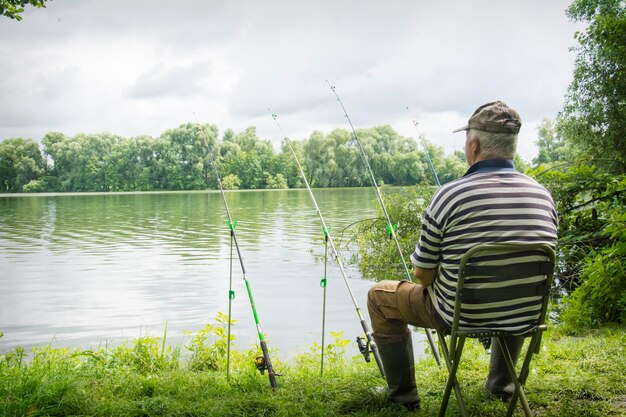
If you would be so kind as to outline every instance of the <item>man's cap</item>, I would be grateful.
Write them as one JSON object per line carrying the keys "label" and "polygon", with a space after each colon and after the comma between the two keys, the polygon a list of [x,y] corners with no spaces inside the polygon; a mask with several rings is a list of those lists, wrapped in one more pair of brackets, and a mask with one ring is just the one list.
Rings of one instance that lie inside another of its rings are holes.
{"label": "man's cap", "polygon": [[473,114],[468,121],[467,125],[453,131],[454,133],[471,129],[494,133],[518,133],[521,127],[521,119],[517,111],[509,107],[504,102],[496,101],[481,105]]}

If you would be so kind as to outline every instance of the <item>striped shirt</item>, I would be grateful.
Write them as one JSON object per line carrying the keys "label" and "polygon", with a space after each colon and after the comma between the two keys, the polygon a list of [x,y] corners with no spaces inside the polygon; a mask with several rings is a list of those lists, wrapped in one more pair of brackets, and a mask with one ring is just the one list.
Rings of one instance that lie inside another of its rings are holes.
{"label": "striped shirt", "polygon": [[[436,193],[424,216],[420,238],[415,251],[411,256],[411,263],[423,269],[438,269],[438,274],[428,292],[439,316],[450,325],[453,320],[458,268],[462,255],[473,246],[480,243],[546,243],[555,248],[557,240],[557,216],[551,196],[545,188],[529,177],[516,171],[511,160],[486,160],[475,163],[461,179],[446,184]],[[463,315],[460,324],[461,328],[480,327],[499,322],[502,330],[514,331],[520,330],[538,316],[537,307],[523,309],[525,305],[532,305],[532,300],[521,299],[507,302],[512,305],[488,309],[483,308],[474,315]],[[519,303],[515,314],[503,317],[502,310]],[[512,282],[503,282],[502,286],[516,284]]]}

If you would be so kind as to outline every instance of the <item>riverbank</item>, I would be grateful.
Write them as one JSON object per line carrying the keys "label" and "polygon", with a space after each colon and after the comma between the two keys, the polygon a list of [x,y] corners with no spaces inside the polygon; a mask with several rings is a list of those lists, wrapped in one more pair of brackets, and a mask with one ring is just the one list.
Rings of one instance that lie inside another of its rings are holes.
{"label": "riverbank", "polygon": [[[0,415],[7,416],[306,416],[350,415],[355,416],[397,416],[410,415],[401,407],[387,403],[382,395],[372,394],[371,388],[384,384],[374,365],[365,363],[360,356],[347,360],[344,354],[347,341],[337,335],[326,350],[324,375],[320,376],[319,346],[287,363],[274,359],[274,368],[283,374],[276,390],[271,389],[266,375],[260,375],[253,365],[255,350],[232,353],[229,379],[226,373],[226,344],[222,326],[214,325],[196,334],[187,345],[176,349],[165,345],[163,338],[145,337],[115,348],[104,347],[86,351],[52,348],[39,348],[29,352],[15,350],[0,357]],[[569,336],[552,329],[546,334],[541,354],[534,358],[527,388],[531,409],[540,416],[626,416],[626,351],[626,329],[605,328],[585,335]],[[470,342],[459,375],[471,416],[501,416],[506,406],[496,400],[489,400],[482,389],[489,357],[479,344]],[[418,386],[422,400],[422,410],[411,415],[436,416],[447,375],[430,357],[416,364]],[[453,400],[450,407],[453,413],[457,403]]]}

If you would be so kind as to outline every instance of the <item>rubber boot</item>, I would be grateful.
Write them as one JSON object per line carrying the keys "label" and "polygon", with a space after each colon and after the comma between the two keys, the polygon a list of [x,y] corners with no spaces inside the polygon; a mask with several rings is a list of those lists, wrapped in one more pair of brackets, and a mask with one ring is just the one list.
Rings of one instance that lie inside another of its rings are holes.
{"label": "rubber boot", "polygon": [[420,398],[417,391],[415,379],[415,369],[411,333],[408,332],[403,335],[393,336],[379,335],[373,334],[377,344],[385,372],[388,386],[387,392],[389,400],[403,405],[410,410],[419,410],[420,406]]}
{"label": "rubber boot", "polygon": [[[499,339],[494,337],[492,341],[490,361],[489,372],[485,388],[491,395],[500,399],[505,402],[510,400],[515,390],[515,386],[513,381],[509,375],[504,357],[501,351]],[[512,336],[506,336],[505,340],[510,352],[513,364],[516,364],[519,358],[524,340],[524,337]]]}

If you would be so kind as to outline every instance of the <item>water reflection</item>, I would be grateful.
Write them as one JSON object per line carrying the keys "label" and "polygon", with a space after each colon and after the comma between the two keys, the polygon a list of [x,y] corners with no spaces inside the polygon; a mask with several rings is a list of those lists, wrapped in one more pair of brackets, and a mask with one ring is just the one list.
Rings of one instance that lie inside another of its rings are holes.
{"label": "water reflection", "polygon": [[[6,334],[0,341],[0,352],[19,345],[26,347],[50,343],[62,346],[83,346],[117,342],[147,334],[160,335],[168,322],[168,337],[171,343],[182,343],[184,330],[197,331],[221,312],[227,312],[230,241],[221,196],[215,192],[66,195],[0,197],[0,330]],[[284,191],[227,192],[226,196],[235,220],[242,253],[263,329],[267,334],[270,346],[288,356],[321,339],[322,290],[318,284],[323,276],[321,226],[305,190]],[[375,195],[370,189],[345,189],[341,190],[315,190],[319,205],[334,233],[351,222],[376,215]],[[361,332],[356,313],[338,268],[330,261],[328,275],[327,330],[345,331],[345,337],[352,338]],[[253,318],[238,263],[235,261],[233,317],[239,321],[234,330],[240,346],[246,348],[257,342]],[[365,294],[371,283],[362,280],[358,270],[347,268],[351,284],[361,307],[365,311]]]}

